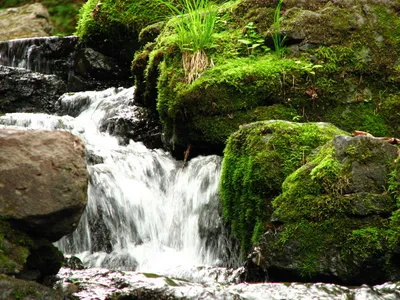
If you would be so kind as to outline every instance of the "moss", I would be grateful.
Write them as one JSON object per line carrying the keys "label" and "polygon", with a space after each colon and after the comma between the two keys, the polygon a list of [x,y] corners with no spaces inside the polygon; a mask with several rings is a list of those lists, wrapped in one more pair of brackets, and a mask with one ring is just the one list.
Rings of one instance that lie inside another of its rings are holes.
{"label": "moss", "polygon": [[9,221],[4,219],[0,219],[0,272],[6,274],[17,274],[24,270],[40,270],[42,280],[43,276],[56,274],[60,268],[63,260],[63,256],[59,250],[50,242],[44,239],[34,238],[19,230],[12,226]]}
{"label": "moss", "polygon": [[395,200],[397,204],[398,208],[400,208],[400,152],[398,157],[393,164],[392,169],[388,182],[388,190],[390,194]]}
{"label": "moss", "polygon": [[[288,120],[288,114],[277,112],[276,107],[269,109],[272,114],[259,114],[259,118],[253,119],[258,116],[256,111],[267,111],[263,107],[281,103],[281,111],[293,111],[291,117],[294,118],[297,114],[291,109],[288,101],[294,89],[293,81],[303,81],[307,75],[307,63],[278,57],[272,54],[261,58],[255,59],[251,57],[229,60],[205,72],[203,76],[190,85],[183,84],[182,70],[175,67],[166,61],[162,64],[160,77],[158,83],[158,91],[157,108],[167,136],[176,136],[182,140],[177,140],[177,144],[197,144],[212,141],[225,142],[218,136],[210,136],[209,119],[212,118],[219,123],[227,118],[234,121],[225,122],[224,132],[221,137],[225,137],[237,129],[237,124],[257,120],[261,120],[265,117],[281,117]],[[226,128],[228,124],[232,125],[230,129]],[[196,131],[196,135],[191,134]]]}
{"label": "moss", "polygon": [[286,177],[303,164],[312,151],[337,135],[346,133],[332,126],[326,124],[310,123],[303,124],[280,121],[265,121],[242,126],[239,130],[230,136],[225,149],[221,179],[221,198],[225,220],[232,224],[233,232],[241,241],[243,250],[247,251],[251,244],[256,242],[261,233],[266,231],[266,225],[272,212],[271,207],[271,200],[280,193],[282,183]]}
{"label": "moss", "polygon": [[30,253],[29,249],[34,245],[32,239],[25,234],[19,231],[12,228],[6,220],[0,218],[0,269],[1,273],[9,274],[13,274],[17,273],[22,270],[25,263]]}
{"label": "moss", "polygon": [[76,33],[82,41],[97,49],[101,49],[102,53],[115,57],[121,57],[131,61],[134,52],[140,45],[138,41],[139,35],[142,29],[148,25],[160,20],[168,15],[168,9],[164,6],[157,2],[125,0],[116,2],[109,0],[102,1],[92,0],[88,0],[80,10],[78,24]]}
{"label": "moss", "polygon": [[[281,247],[291,247],[295,256],[290,259],[298,265],[304,280],[316,278],[332,269],[338,274],[331,274],[347,281],[356,280],[360,283],[381,281],[399,272],[393,261],[393,254],[399,246],[400,225],[396,203],[399,191],[398,164],[397,160],[393,163],[393,154],[387,151],[387,155],[377,150],[385,144],[379,146],[375,140],[366,138],[360,139],[354,138],[350,144],[342,144],[335,140],[324,145],[319,151],[308,157],[307,163],[288,176],[282,184],[282,193],[274,199],[272,220],[282,223],[280,245],[274,245],[276,251],[283,251]],[[353,166],[358,165],[373,166],[378,162],[382,165],[380,170],[382,174],[389,174],[384,189],[365,186],[370,192],[361,192],[352,185],[356,182]],[[332,257],[340,256],[340,260],[332,259]]]}
{"label": "moss", "polygon": [[[299,266],[300,274],[304,281],[312,281],[317,279],[321,272],[335,280],[341,280],[341,282],[352,282],[356,284],[376,282],[383,279],[390,270],[389,242],[393,236],[393,232],[388,227],[388,221],[375,216],[364,219],[356,219],[333,217],[317,223],[303,220],[285,225],[279,241],[275,246],[275,250],[284,252],[285,247],[292,246],[295,254],[292,258]],[[329,274],[326,269],[333,269],[336,274]],[[294,236],[297,242],[293,244]]]}
{"label": "moss", "polygon": [[32,281],[20,280],[13,278],[0,274],[0,289],[5,299],[33,299],[42,300],[49,299],[60,300],[66,298],[63,294],[60,289],[56,290],[49,288],[45,286]]}

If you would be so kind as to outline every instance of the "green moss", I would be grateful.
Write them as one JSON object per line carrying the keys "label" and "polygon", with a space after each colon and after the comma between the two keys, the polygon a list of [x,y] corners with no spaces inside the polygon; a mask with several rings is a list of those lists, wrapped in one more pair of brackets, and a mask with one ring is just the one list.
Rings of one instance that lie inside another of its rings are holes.
{"label": "green moss", "polygon": [[152,2],[142,0],[138,1],[128,0],[114,2],[110,0],[101,1],[101,5],[97,0],[89,0],[84,4],[79,13],[79,17],[76,34],[80,37],[82,41],[100,50],[104,53],[111,56],[119,57],[123,57],[130,60],[135,50],[139,48],[138,38],[141,30],[148,25],[156,22],[168,15],[168,11],[165,6],[156,1]]}
{"label": "green moss", "polygon": [[[361,282],[372,282],[378,278],[382,278],[385,273],[390,271],[390,252],[389,241],[393,238],[394,232],[389,229],[387,221],[378,217],[371,217],[364,219],[339,218],[334,217],[317,223],[304,220],[299,220],[295,223],[290,223],[286,225],[278,243],[276,245],[276,251],[280,251],[285,252],[284,247],[295,247],[295,256],[291,259],[298,264],[301,275],[305,280],[315,280],[322,270],[332,267],[336,273],[331,275],[336,276],[345,282],[354,281],[356,277]],[[329,266],[329,264],[334,264],[334,266]],[[361,270],[359,266],[364,266]],[[294,239],[298,242],[293,243]]]}
{"label": "green moss", "polygon": [[8,221],[4,219],[0,219],[0,272],[6,274],[16,274],[20,272],[24,269],[29,270],[31,269],[40,271],[42,276],[56,274],[60,268],[63,260],[63,255],[54,245],[47,240],[43,239],[34,238],[10,225]]}
{"label": "green moss", "polygon": [[307,156],[311,154],[314,149],[328,141],[336,135],[346,133],[332,126],[325,124],[309,123],[303,124],[280,121],[265,121],[242,126],[239,130],[229,137],[224,153],[220,193],[223,206],[223,214],[226,220],[232,224],[233,231],[242,243],[242,250],[247,251],[251,244],[256,242],[261,233],[266,231],[266,225],[272,212],[271,207],[271,200],[280,193],[282,183],[287,176],[305,163]]}
{"label": "green moss", "polygon": [[[359,282],[376,282],[399,271],[393,262],[393,253],[398,249],[400,230],[399,213],[396,206],[396,200],[399,191],[398,162],[393,162],[393,153],[384,154],[376,149],[380,147],[374,139],[356,139],[342,149],[344,144],[337,142],[337,148],[333,147],[335,140],[324,145],[319,151],[308,158],[307,163],[288,176],[282,184],[282,193],[274,199],[272,219],[283,223],[280,239],[281,246],[275,244],[276,251],[284,251],[281,247],[290,247],[297,255],[291,258],[293,263],[298,264],[302,277],[311,280],[330,269],[327,265],[333,257],[339,256],[341,260],[334,262],[334,269],[337,274],[330,274],[345,280],[362,280]],[[360,192],[351,185],[355,182],[353,165],[376,165],[378,161],[382,165],[380,172],[390,174],[384,189],[365,186],[367,192]]]}
{"label": "green moss", "polygon": [[[276,117],[286,119],[294,118],[297,114],[290,108],[290,104],[287,100],[294,91],[293,81],[303,81],[308,74],[307,63],[278,57],[272,54],[261,58],[239,58],[232,60],[227,60],[222,64],[206,71],[200,78],[190,85],[183,84],[182,70],[165,60],[161,67],[161,73],[158,83],[158,91],[157,108],[166,133],[170,136],[176,136],[182,139],[177,141],[179,144],[217,141],[221,143],[226,136],[236,130],[238,124],[256,120],[261,120],[265,117]],[[211,118],[219,124],[224,123],[223,133],[216,136],[209,135],[215,130],[209,128]],[[283,104],[278,111],[275,107],[267,110],[262,107],[274,105],[278,103]],[[260,111],[268,112],[270,113],[260,113]],[[195,132],[196,136],[190,134]],[[288,111],[292,111],[289,116]]]}
{"label": "green moss", "polygon": [[388,182],[388,190],[390,194],[396,202],[398,207],[400,208],[400,154],[399,152],[399,156],[393,164],[392,169]]}
{"label": "green moss", "polygon": [[378,114],[373,105],[368,103],[366,104],[356,104],[352,105],[338,106],[332,109],[326,114],[325,119],[326,121],[330,122],[343,129],[349,131],[359,130],[368,132],[375,136],[390,136],[392,132],[391,131],[386,124],[384,117],[382,115]]}
{"label": "green moss", "polygon": [[25,234],[12,228],[6,220],[0,219],[0,273],[11,274],[17,273],[21,271],[30,253],[29,248],[33,247],[33,241]]}

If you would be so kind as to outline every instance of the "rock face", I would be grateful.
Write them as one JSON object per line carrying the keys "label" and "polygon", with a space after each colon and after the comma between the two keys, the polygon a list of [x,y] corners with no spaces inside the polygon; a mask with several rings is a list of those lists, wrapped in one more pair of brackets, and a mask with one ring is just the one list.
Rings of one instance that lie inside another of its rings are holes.
{"label": "rock face", "polygon": [[400,280],[399,252],[399,237],[400,229],[398,200],[400,195],[399,166],[400,162],[398,148],[380,140],[369,137],[357,137],[337,136],[309,158],[305,164],[286,178],[282,186],[282,193],[273,201],[273,211],[267,232],[263,235],[251,259],[255,264],[267,271],[271,280],[316,281],[335,282],[348,285],[356,285],[365,283],[372,284]]}
{"label": "rock face", "polygon": [[65,92],[66,92],[66,86],[64,82],[54,75],[45,75],[18,68],[7,67],[0,65],[0,113],[15,112],[45,112],[49,113],[54,112],[54,105],[59,96]]}
{"label": "rock face", "polygon": [[84,146],[78,138],[69,133],[58,131],[51,132],[43,131],[30,131],[6,129],[0,131],[0,213],[2,217],[11,220],[23,231],[33,235],[45,238],[51,241],[56,241],[65,235],[73,231],[76,227],[87,202],[87,187],[88,177],[84,157]]}
{"label": "rock face", "polygon": [[48,36],[52,34],[53,28],[49,20],[49,14],[46,8],[39,3],[34,3],[36,4],[27,5],[17,8],[11,8],[3,10],[0,10],[0,41],[20,38],[24,38],[44,36]]}

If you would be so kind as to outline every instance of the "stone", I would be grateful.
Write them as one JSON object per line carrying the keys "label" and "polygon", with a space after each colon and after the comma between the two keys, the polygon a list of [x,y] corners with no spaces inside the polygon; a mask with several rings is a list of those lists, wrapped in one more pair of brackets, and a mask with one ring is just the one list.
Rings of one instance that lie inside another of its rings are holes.
{"label": "stone", "polygon": [[361,136],[356,137],[336,136],[316,153],[310,156],[305,164],[287,177],[282,185],[282,193],[273,200],[273,213],[266,233],[262,235],[250,258],[252,262],[268,272],[269,278],[274,281],[314,281],[330,282],[347,285],[376,284],[388,281],[397,281],[400,277],[400,269],[397,262],[398,237],[400,230],[398,215],[400,211],[396,205],[399,183],[399,153],[397,147],[379,139]]}
{"label": "stone", "polygon": [[11,8],[3,10],[0,10],[0,41],[20,38],[24,38],[44,36],[49,36],[53,33],[53,28],[50,22],[50,17],[46,8],[41,3],[36,3],[34,4],[30,4],[15,8]]}
{"label": "stone", "polygon": [[80,139],[69,133],[61,131],[38,131],[7,129],[1,129],[0,137],[0,216],[9,220],[19,229],[34,236],[44,238],[54,242],[73,231],[76,227],[87,203],[87,194],[88,176],[84,156],[84,147]]}
{"label": "stone", "polygon": [[121,138],[120,142],[124,144],[128,144],[130,139],[138,142],[142,142],[147,147],[153,149],[158,148],[162,148],[162,142],[161,125],[156,116],[150,109],[142,106],[132,106],[131,110],[118,113],[117,115],[110,118],[105,118],[99,130],[108,132],[109,134],[117,136]]}
{"label": "stone", "polygon": [[55,75],[45,75],[33,72],[25,69],[9,67],[0,65],[0,113],[17,112],[37,112],[54,113],[54,106],[59,96],[66,92],[66,86],[64,82]]}
{"label": "stone", "polygon": [[92,49],[93,48],[84,48],[77,52],[76,59],[76,72],[84,77],[95,78],[101,80],[105,80],[110,78],[121,79],[125,79],[129,77],[129,71],[125,70],[119,66],[117,60]]}

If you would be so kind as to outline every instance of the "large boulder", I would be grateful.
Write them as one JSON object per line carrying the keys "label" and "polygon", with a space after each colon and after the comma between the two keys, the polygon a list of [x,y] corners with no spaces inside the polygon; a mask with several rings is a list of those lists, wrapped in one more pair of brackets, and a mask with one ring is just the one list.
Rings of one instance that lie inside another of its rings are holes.
{"label": "large boulder", "polygon": [[226,220],[232,225],[233,233],[241,241],[243,253],[247,254],[253,243],[257,242],[259,237],[267,230],[266,226],[272,214],[272,200],[281,193],[281,186],[286,177],[302,165],[310,154],[337,135],[345,135],[345,132],[328,123],[297,123],[279,120],[275,121],[270,120],[251,123],[243,126],[228,139],[224,154],[220,186],[220,195],[222,203],[223,214]]}
{"label": "large boulder", "polygon": [[20,38],[24,38],[44,36],[48,36],[52,34],[53,28],[49,20],[50,16],[46,8],[41,3],[35,3],[16,8],[11,8],[3,10],[0,10],[0,41]]}
{"label": "large boulder", "polygon": [[386,142],[372,137],[359,137],[337,136],[309,158],[306,163],[286,178],[282,186],[282,193],[273,201],[273,213],[266,227],[267,232],[263,235],[250,261],[267,271],[271,280],[304,281],[326,281],[349,285],[372,284],[399,280],[400,276],[399,253],[399,244],[400,228],[399,224],[400,166],[399,151],[397,147]]}
{"label": "large boulder", "polygon": [[84,159],[84,147],[80,139],[67,132],[59,131],[34,131],[3,129],[0,134],[0,216],[9,220],[16,226],[26,233],[52,241],[56,241],[76,228],[87,202],[87,192],[88,176]]}

